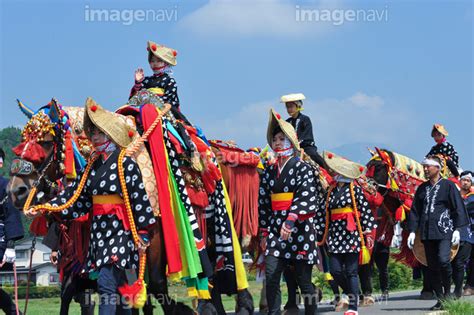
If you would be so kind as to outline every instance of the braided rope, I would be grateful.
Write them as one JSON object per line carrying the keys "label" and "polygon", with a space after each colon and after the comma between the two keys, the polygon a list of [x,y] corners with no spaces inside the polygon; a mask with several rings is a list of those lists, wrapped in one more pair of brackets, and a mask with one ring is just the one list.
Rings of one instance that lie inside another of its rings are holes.
{"label": "braided rope", "polygon": [[[67,202],[60,206],[53,206],[49,204],[38,205],[31,208],[33,211],[50,212],[59,212],[64,210],[72,206],[77,200],[80,196],[85,185],[90,171],[94,163],[99,156],[100,155],[94,155],[89,161],[80,181],[77,189],[74,194]],[[26,213],[30,207],[32,200],[36,194],[37,189],[35,186],[30,192],[23,208],[23,212]]]}
{"label": "braided rope", "polygon": [[328,232],[329,228],[330,217],[329,206],[330,195],[336,186],[334,185],[330,186],[330,187],[326,197],[326,207],[325,212],[326,210],[325,223],[325,228],[322,240],[320,241],[322,242],[318,242],[317,245],[320,246],[324,245],[327,239]]}
{"label": "braided rope", "polygon": [[350,190],[353,207],[354,214],[356,221],[359,234],[361,242],[361,248],[364,247],[365,247],[365,241],[360,221],[359,214],[357,207],[355,197],[353,181],[350,184]]}
{"label": "braided rope", "polygon": [[[124,148],[120,153],[118,159],[118,171],[120,184],[122,189],[122,193],[130,225],[130,229],[135,245],[138,246],[142,242],[138,234],[133,214],[127,187],[126,186],[126,182],[124,172],[123,160],[127,152]],[[140,252],[139,267],[139,274],[138,279],[142,281],[144,279],[146,256]]]}
{"label": "braided rope", "polygon": [[161,110],[157,108],[158,115],[150,126],[147,130],[141,137],[136,140],[127,148],[126,155],[129,156],[133,155],[133,154],[139,150],[139,149],[147,139],[149,136],[160,122],[165,114],[171,109],[171,105],[170,104],[166,104],[163,110]]}

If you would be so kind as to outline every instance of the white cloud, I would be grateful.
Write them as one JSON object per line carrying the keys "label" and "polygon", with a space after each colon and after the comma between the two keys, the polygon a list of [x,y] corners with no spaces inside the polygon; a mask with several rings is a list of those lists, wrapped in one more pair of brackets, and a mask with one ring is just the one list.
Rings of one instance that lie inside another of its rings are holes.
{"label": "white cloud", "polygon": [[359,107],[365,107],[375,109],[381,107],[384,103],[383,99],[377,96],[369,96],[363,93],[359,92],[358,92],[348,99],[353,104]]}
{"label": "white cloud", "polygon": [[[242,36],[263,36],[286,37],[296,37],[308,35],[316,35],[329,30],[330,24],[325,23],[303,22],[297,22],[297,4],[282,0],[242,0],[238,1],[218,0],[211,0],[210,2],[188,15],[181,20],[179,26],[198,35],[209,36],[229,36],[233,35]],[[312,9],[317,9],[322,7],[327,8],[337,6],[337,1],[321,1],[311,6]]]}
{"label": "white cloud", "polygon": [[[362,92],[358,92],[353,95],[344,99],[307,100],[304,105],[304,114],[310,116],[313,124],[313,131],[319,150],[329,149],[355,143],[386,144],[391,148],[407,152],[412,144],[409,140],[416,132],[417,121],[414,112],[404,110],[379,96],[374,95],[370,96]],[[224,140],[234,140],[243,148],[255,146],[264,146],[266,142],[266,131],[270,106],[274,107],[283,117],[287,117],[286,110],[278,100],[253,103],[243,107],[236,113],[230,113],[231,117],[217,119],[211,118],[213,122],[203,122],[204,131],[209,138],[216,138]]]}

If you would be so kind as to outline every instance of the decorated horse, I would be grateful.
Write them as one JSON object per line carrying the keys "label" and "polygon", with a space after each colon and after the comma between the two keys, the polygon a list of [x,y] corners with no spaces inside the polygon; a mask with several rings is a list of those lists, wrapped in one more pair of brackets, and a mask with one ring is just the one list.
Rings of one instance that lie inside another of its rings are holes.
{"label": "decorated horse", "polygon": [[[203,135],[198,135],[198,130],[191,125],[183,123],[186,119],[178,113],[169,112],[169,108],[158,108],[154,105],[137,107],[129,104],[118,111],[121,118],[137,130],[133,143],[127,150],[127,154],[134,157],[141,168],[146,189],[158,219],[147,251],[148,289],[160,302],[166,314],[192,314],[192,309],[171,299],[167,292],[167,274],[175,273],[175,279],[180,279],[175,266],[170,266],[170,248],[166,246],[174,220],[171,215],[177,204],[188,230],[188,239],[179,239],[197,253],[194,263],[198,265],[205,261],[212,261],[211,267],[201,271],[201,276],[188,274],[186,282],[191,297],[208,300],[206,281],[201,283],[202,275],[208,276],[213,284],[212,297],[221,293],[232,294],[238,293],[237,312],[252,313],[253,307],[241,258],[241,254],[233,224],[231,204],[216,158]],[[19,157],[13,164],[9,191],[12,199],[17,207],[44,202],[55,196],[68,179],[74,177],[85,165],[85,158],[91,154],[91,149],[83,132],[82,126],[83,108],[62,107],[54,100],[36,112],[19,102],[20,107],[30,120],[23,131],[23,141],[14,151]],[[34,219],[33,230],[38,233],[47,231],[43,219]],[[152,303],[146,303],[143,311],[150,315],[153,311]],[[167,200],[173,200],[173,204],[166,204]],[[174,185],[170,190],[169,183]]]}
{"label": "decorated horse", "polygon": [[[371,151],[372,156],[371,160],[367,163],[367,168],[366,177],[370,185],[376,189],[376,194],[377,204],[383,209],[383,214],[381,222],[381,226],[378,231],[377,239],[382,240],[385,246],[390,246],[394,234],[393,227],[396,223],[400,223],[403,228],[409,213],[415,192],[419,185],[425,181],[423,166],[416,161],[403,155],[384,149],[375,148],[375,151]],[[392,255],[396,260],[404,263],[412,267],[419,266],[419,263],[407,245],[408,232],[403,230],[400,245],[400,252]]]}

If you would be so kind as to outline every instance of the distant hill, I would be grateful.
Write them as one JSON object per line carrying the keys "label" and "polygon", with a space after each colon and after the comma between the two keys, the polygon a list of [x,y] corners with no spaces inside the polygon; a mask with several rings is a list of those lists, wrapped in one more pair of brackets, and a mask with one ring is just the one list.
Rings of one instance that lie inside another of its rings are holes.
{"label": "distant hill", "polygon": [[14,157],[14,155],[11,149],[19,144],[21,139],[21,129],[14,127],[9,127],[0,129],[0,148],[2,148],[6,155],[4,163],[3,168],[0,168],[0,175],[8,178],[10,168],[10,164]]}

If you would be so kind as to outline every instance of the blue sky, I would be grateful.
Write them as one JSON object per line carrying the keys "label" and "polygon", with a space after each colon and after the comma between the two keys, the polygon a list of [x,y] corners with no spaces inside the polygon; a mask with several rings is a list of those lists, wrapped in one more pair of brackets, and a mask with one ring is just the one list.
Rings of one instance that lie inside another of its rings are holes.
{"label": "blue sky", "polygon": [[[1,108],[0,127],[24,125],[25,119],[16,107],[15,99],[19,98],[31,107],[39,107],[55,97],[64,105],[82,106],[89,95],[111,111],[126,103],[135,68],[142,67],[150,74],[147,62],[146,41],[150,39],[178,50],[178,64],[173,73],[178,83],[182,110],[193,122],[201,126],[209,138],[233,139],[244,148],[264,145],[269,108],[273,107],[285,114],[283,107],[278,101],[282,94],[302,92],[306,95],[305,111],[313,120],[315,135],[319,149],[330,149],[361,162],[368,160],[367,146],[383,146],[420,160],[433,144],[430,133],[433,122],[443,123],[450,133],[449,140],[459,152],[463,168],[474,169],[473,126],[473,21],[471,1],[275,1],[192,1],[87,1],[1,1]],[[91,21],[92,10],[107,10],[109,21]],[[303,10],[320,13],[319,20],[296,20]],[[374,19],[368,16],[376,11],[382,18]],[[142,21],[141,13],[148,14],[148,21]],[[164,22],[161,14],[168,14],[171,18]],[[349,17],[359,11],[358,21]]]}

